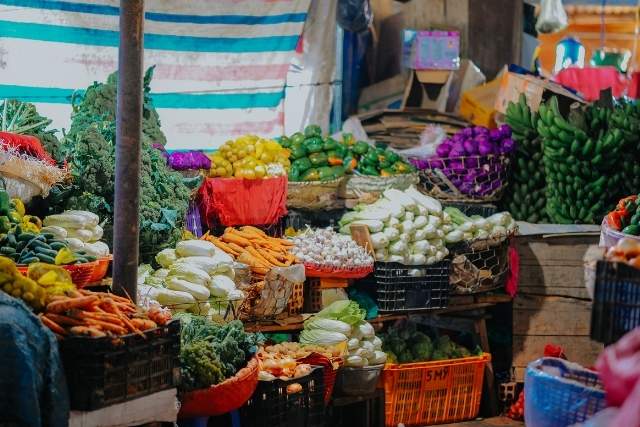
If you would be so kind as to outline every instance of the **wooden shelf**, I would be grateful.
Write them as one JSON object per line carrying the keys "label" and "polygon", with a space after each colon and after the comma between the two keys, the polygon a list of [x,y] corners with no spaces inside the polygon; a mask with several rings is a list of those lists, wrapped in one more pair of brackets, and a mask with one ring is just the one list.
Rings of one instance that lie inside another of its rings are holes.
{"label": "wooden shelf", "polygon": [[[432,310],[413,310],[401,313],[381,315],[373,319],[368,320],[369,323],[376,324],[404,319],[411,315],[437,315],[485,309],[497,305],[495,304],[511,302],[511,296],[504,294],[476,294],[474,295],[460,295],[452,296],[450,300],[450,304],[446,309]],[[270,322],[257,322],[253,323],[245,323],[245,330],[248,332],[263,332],[267,333],[290,332],[295,332],[303,329],[303,323],[297,323],[285,325],[281,325]]]}

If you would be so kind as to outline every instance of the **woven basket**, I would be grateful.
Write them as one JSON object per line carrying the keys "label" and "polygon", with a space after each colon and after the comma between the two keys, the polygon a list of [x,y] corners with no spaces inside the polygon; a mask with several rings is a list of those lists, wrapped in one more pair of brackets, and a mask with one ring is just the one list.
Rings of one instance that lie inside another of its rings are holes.
{"label": "woven basket", "polygon": [[329,181],[293,182],[289,180],[287,191],[287,207],[295,209],[320,210],[325,210],[338,209],[344,206],[338,195],[341,187],[344,187],[345,177]]}
{"label": "woven basket", "polygon": [[405,174],[386,177],[358,175],[353,175],[348,178],[344,186],[340,187],[339,195],[341,198],[346,199],[345,203],[349,208],[359,203],[373,203],[378,199],[383,191],[391,188],[401,190],[405,190],[411,186],[419,183],[419,177],[417,172],[415,173]]}
{"label": "woven basket", "polygon": [[227,379],[221,383],[210,387],[185,393],[181,397],[181,405],[178,418],[190,418],[208,416],[215,416],[224,414],[240,408],[252,395],[256,388],[258,380],[259,366],[257,358],[253,357],[248,363],[246,367],[237,372],[235,376]]}

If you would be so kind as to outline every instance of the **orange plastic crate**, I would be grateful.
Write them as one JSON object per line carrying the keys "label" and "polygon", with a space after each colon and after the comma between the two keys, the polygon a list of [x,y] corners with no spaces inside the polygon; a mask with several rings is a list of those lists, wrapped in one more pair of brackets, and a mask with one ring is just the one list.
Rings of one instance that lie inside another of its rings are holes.
{"label": "orange plastic crate", "polygon": [[479,411],[485,365],[492,358],[486,352],[484,355],[451,360],[401,364],[387,364],[382,374],[382,383],[385,394],[385,426],[394,427],[401,423],[407,427],[456,422],[475,418]]}

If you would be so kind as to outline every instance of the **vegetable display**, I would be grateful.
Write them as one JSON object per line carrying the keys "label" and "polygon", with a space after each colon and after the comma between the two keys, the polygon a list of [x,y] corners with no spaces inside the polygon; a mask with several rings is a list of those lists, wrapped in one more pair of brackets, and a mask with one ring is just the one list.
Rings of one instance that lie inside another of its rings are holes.
{"label": "vegetable display", "polygon": [[621,199],[614,210],[608,213],[605,218],[607,226],[612,229],[629,235],[636,236],[640,235],[640,210],[637,208],[640,203],[637,195],[632,195]]}
{"label": "vegetable display", "polygon": [[317,270],[336,271],[352,271],[358,269],[369,269],[373,267],[373,258],[360,246],[348,236],[342,235],[335,232],[330,228],[322,229],[308,229],[292,239],[294,246],[291,251],[296,258],[307,266]]}
{"label": "vegetable display", "polygon": [[337,141],[330,136],[322,137],[321,127],[314,125],[308,125],[303,132],[298,132],[290,136],[281,138],[281,144],[289,149],[292,163],[289,175],[289,181],[327,181],[342,177],[346,173],[356,173],[373,176],[389,176],[413,172],[414,168],[393,151],[386,148],[384,144],[375,147],[363,141],[357,141],[349,134],[344,134],[341,142]]}
{"label": "vegetable display", "polygon": [[517,103],[510,102],[507,108],[506,121],[512,130],[512,137],[518,146],[513,160],[514,166],[511,170],[509,185],[501,204],[506,209],[512,214],[515,219],[532,223],[547,222],[548,218],[546,212],[546,181],[542,159],[543,153],[541,139],[537,131],[538,113],[529,108],[525,95],[521,94]]}
{"label": "vegetable display", "polygon": [[45,218],[43,222],[44,227],[39,232],[51,234],[57,239],[62,239],[66,241],[70,249],[83,252],[89,256],[98,258],[108,256],[110,251],[106,243],[101,241],[103,234],[103,230],[99,223],[100,221],[98,215],[85,211],[66,211],[61,214],[51,215]]}
{"label": "vegetable display", "polygon": [[179,152],[175,152],[168,155],[168,163],[171,168],[178,171],[187,170],[209,170],[211,167],[211,160],[201,151],[197,151],[193,151]]}
{"label": "vegetable display", "polygon": [[211,301],[228,301],[241,300],[245,295],[237,289],[234,281],[235,275],[232,258],[210,242],[203,240],[185,240],[177,243],[176,249],[165,249],[157,254],[156,261],[163,267],[155,272],[149,266],[141,266],[139,270],[140,294],[170,308],[175,312],[186,311],[197,314],[210,316],[212,308]]}
{"label": "vegetable display", "polygon": [[51,296],[44,312],[40,317],[44,325],[50,328],[60,339],[67,335],[79,335],[93,337],[116,336],[142,332],[156,327],[169,321],[171,317],[156,318],[161,324],[149,319],[148,315],[129,300],[112,294],[82,290],[67,292],[71,295]]}
{"label": "vegetable display", "polygon": [[381,336],[382,340],[382,348],[387,354],[389,363],[406,363],[421,362],[435,360],[443,360],[459,358],[482,354],[482,351],[478,348],[472,353],[466,348],[452,341],[449,336],[443,335],[433,338],[417,329],[414,323],[409,322],[401,328],[389,327],[386,333]]}
{"label": "vegetable display", "polygon": [[624,176],[621,165],[624,143],[623,133],[611,121],[612,110],[594,105],[588,106],[584,109],[573,109],[566,120],[560,113],[557,98],[553,96],[547,104],[540,104],[537,129],[543,140],[543,155],[547,187],[547,198],[546,209],[550,219],[554,223],[566,224],[571,223],[593,223],[600,220],[605,214],[609,205],[615,201],[623,188]]}
{"label": "vegetable display", "polygon": [[367,225],[370,233],[376,261],[393,262],[409,265],[430,265],[443,259],[448,253],[445,244],[444,238],[446,234],[453,230],[453,226],[437,200],[418,192],[415,188],[411,187],[403,192],[395,189],[389,189],[383,192],[383,197],[373,204],[367,205],[358,205],[354,211],[346,213],[339,222],[341,234],[350,234],[350,225],[355,224]]}
{"label": "vegetable display", "polygon": [[263,339],[260,334],[246,333],[240,321],[233,321],[224,325],[215,324],[206,318],[185,313],[181,313],[174,316],[181,320],[181,347],[180,354],[182,383],[181,388],[186,391],[205,388],[219,383],[236,374],[257,351]]}
{"label": "vegetable display", "polygon": [[633,267],[640,269],[640,242],[634,239],[624,238],[618,241],[616,245],[609,248],[605,255],[605,259],[611,262],[620,262],[628,264]]}
{"label": "vegetable display", "polygon": [[210,177],[231,177],[251,179],[257,179],[274,176],[285,175],[290,168],[289,152],[276,141],[269,139],[264,139],[254,135],[245,135],[235,140],[226,142],[218,150],[210,156],[211,162]]}
{"label": "vegetable display", "polygon": [[345,359],[345,366],[354,367],[364,367],[374,365],[380,365],[386,363],[387,357],[386,353],[382,349],[382,340],[376,336],[373,326],[367,322],[363,321],[354,326],[348,338],[347,344],[348,354]]}
{"label": "vegetable display", "polygon": [[[419,169],[427,169],[436,174],[441,173],[461,194],[474,197],[487,197],[497,192],[504,184],[506,177],[505,166],[509,157],[516,150],[516,145],[511,136],[511,128],[506,124],[497,129],[490,130],[481,126],[470,127],[461,130],[451,137],[444,140],[437,146],[435,156],[424,159],[412,159],[412,163]],[[438,179],[434,181],[442,181]]]}
{"label": "vegetable display", "polygon": [[267,346],[259,350],[257,355],[260,363],[260,369],[259,380],[264,381],[270,381],[278,378],[286,381],[292,378],[299,378],[308,375],[312,370],[311,365],[304,363],[300,363],[300,359],[304,359],[313,353],[317,353],[326,357],[330,360],[341,355],[341,350],[337,347],[327,346],[303,345],[293,342],[284,342],[278,344]]}
{"label": "vegetable display", "polygon": [[458,209],[453,207],[448,207],[443,210],[448,215],[452,223],[455,228],[444,236],[445,243],[455,243],[461,240],[470,241],[482,239],[490,239],[497,242],[502,241],[515,232],[517,227],[516,223],[509,212],[502,212],[494,214],[486,218],[479,215],[467,216]]}
{"label": "vegetable display", "polygon": [[250,226],[243,226],[238,229],[231,227],[226,228],[223,235],[218,238],[207,234],[202,239],[211,242],[219,249],[232,256],[239,262],[246,264],[250,267],[254,277],[258,280],[262,280],[268,271],[273,267],[286,267],[291,265],[296,261],[295,256],[291,254],[290,250],[294,243],[288,240],[270,237],[260,229]]}
{"label": "vegetable display", "polygon": [[311,344],[325,346],[334,346],[342,343],[346,343],[352,331],[352,328],[364,322],[366,314],[355,301],[345,300],[339,300],[334,302],[304,322],[304,328],[300,336],[300,343],[305,344]]}
{"label": "vegetable display", "polygon": [[[109,224],[113,224],[115,169],[116,102],[117,73],[110,75],[105,83],[95,83],[88,87],[80,101],[74,96],[71,126],[63,141],[63,149],[73,181],[69,186],[54,187],[47,200],[53,214],[68,210],[82,210],[95,213]],[[160,128],[159,118],[150,95],[150,83],[153,72],[153,66],[144,75],[144,99],[142,117],[140,193],[140,252],[143,258],[167,245],[174,244],[180,237],[191,191],[183,184],[183,175],[170,169],[163,154],[152,146],[153,143],[166,144],[166,139]],[[109,235],[106,240],[111,245]]]}
{"label": "vegetable display", "polygon": [[38,233],[42,226],[42,222],[38,217],[30,215],[26,215],[25,206],[21,199],[17,198],[10,199],[9,193],[5,190],[0,190],[0,235],[14,230],[18,225],[24,231]]}

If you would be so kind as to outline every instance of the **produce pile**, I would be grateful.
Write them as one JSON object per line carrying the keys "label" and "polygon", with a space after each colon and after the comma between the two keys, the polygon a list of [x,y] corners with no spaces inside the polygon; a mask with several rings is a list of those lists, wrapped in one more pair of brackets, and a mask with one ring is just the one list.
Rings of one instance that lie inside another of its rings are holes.
{"label": "produce pile", "polygon": [[177,243],[176,249],[165,249],[157,254],[156,260],[162,268],[155,271],[148,266],[140,266],[139,271],[139,293],[148,298],[168,307],[175,312],[187,311],[195,314],[210,315],[212,308],[211,302],[240,300],[244,297],[243,293],[237,289],[234,281],[235,273],[233,266],[233,259],[210,242],[202,240],[185,240]]}
{"label": "produce pile", "polygon": [[[47,201],[53,213],[58,213],[67,210],[82,210],[94,213],[113,225],[114,188],[115,182],[115,134],[117,73],[108,77],[106,83],[95,83],[88,87],[79,103],[74,97],[71,127],[63,141],[63,150],[73,179],[69,186],[54,187]],[[153,67],[146,72],[144,79],[144,99],[142,124],[140,194],[140,250],[143,258],[148,258],[150,253],[154,254],[163,247],[173,244],[179,239],[189,200],[190,191],[183,183],[182,175],[170,169],[162,152],[151,145],[155,143],[164,146],[166,139],[160,128],[160,123],[150,95],[150,85]],[[109,235],[106,242],[111,243]]]}
{"label": "produce pile", "polygon": [[566,120],[560,113],[557,98],[553,96],[547,104],[540,104],[537,129],[543,140],[543,155],[547,187],[546,209],[550,219],[554,223],[566,224],[573,223],[594,223],[604,216],[608,207],[615,202],[623,190],[625,178],[622,168],[625,140],[622,132],[611,119],[612,110],[594,105],[572,110]]}
{"label": "produce pile", "polygon": [[232,177],[250,179],[257,179],[282,175],[286,175],[290,168],[289,151],[274,140],[261,138],[254,135],[245,135],[235,140],[226,142],[218,150],[210,156],[211,162],[210,177]]}
{"label": "produce pile", "polygon": [[469,242],[482,239],[491,239],[492,241],[499,242],[504,240],[509,236],[515,233],[517,227],[516,223],[509,212],[502,212],[494,214],[486,218],[479,215],[474,215],[469,217],[464,214],[457,208],[452,207],[448,207],[443,210],[451,220],[455,230],[450,231],[444,238],[446,243],[456,243],[462,240]]}
{"label": "produce pile", "polygon": [[61,214],[46,216],[43,222],[44,227],[39,231],[42,233],[48,233],[53,235],[57,239],[63,239],[68,244],[69,248],[81,254],[83,252],[87,255],[98,258],[108,256],[110,251],[108,245],[101,240],[103,236],[103,230],[100,224],[100,219],[96,214],[86,211],[66,211]]}
{"label": "produce pile", "polygon": [[191,170],[210,170],[212,163],[210,158],[201,151],[194,150],[190,151],[186,151],[174,152],[168,155],[168,165],[174,170],[180,171]]}
{"label": "produce pile", "polygon": [[640,202],[637,195],[632,195],[621,199],[614,210],[608,213],[605,218],[606,224],[610,229],[630,235],[636,236],[640,235],[640,209],[637,208]]}
{"label": "produce pile", "polygon": [[308,375],[312,370],[311,365],[301,362],[306,358],[314,353],[318,354],[325,357],[330,360],[341,356],[341,350],[336,346],[301,345],[295,342],[284,342],[277,344],[267,346],[259,350],[257,355],[260,363],[260,370],[259,379],[262,381],[270,381],[278,378],[286,381],[293,378],[299,378]]}
{"label": "produce pile", "polygon": [[605,260],[612,262],[621,262],[636,268],[640,269],[640,242],[634,239],[627,238],[623,238],[614,246],[610,247],[605,254]]}
{"label": "produce pile", "polygon": [[134,333],[138,334],[165,324],[171,320],[171,314],[161,311],[155,311],[145,312],[128,299],[111,294],[84,290],[67,292],[68,295],[52,296],[40,318],[45,326],[49,327],[60,339],[68,335],[76,335],[93,337],[118,336]]}
{"label": "produce pile", "polygon": [[249,266],[256,280],[264,280],[264,277],[271,268],[276,267],[286,267],[291,265],[296,261],[295,256],[291,254],[290,250],[293,244],[290,240],[271,237],[258,228],[250,226],[244,226],[239,228],[227,227],[221,237],[217,237],[206,234],[203,239],[212,243],[218,248],[235,258],[239,262]]}
{"label": "produce pile", "polygon": [[375,261],[394,262],[409,265],[429,265],[442,260],[448,253],[444,242],[445,235],[453,230],[453,226],[438,201],[419,192],[415,188],[411,187],[403,192],[395,189],[384,190],[383,197],[371,205],[357,205],[354,211],[346,213],[339,222],[341,234],[350,234],[350,227],[353,223],[367,226],[371,235],[371,241],[375,250]]}
{"label": "produce pile", "polygon": [[74,288],[71,278],[68,272],[59,267],[41,263],[34,263],[29,266],[26,277],[17,270],[15,262],[5,256],[0,256],[0,289],[13,297],[21,299],[35,311],[40,311],[45,307],[49,299],[55,297],[63,295]]}
{"label": "produce pile", "polygon": [[346,173],[356,172],[363,175],[376,176],[389,176],[413,172],[414,168],[393,151],[386,148],[384,144],[374,147],[364,141],[357,141],[349,134],[343,134],[343,140],[339,142],[329,136],[323,138],[320,127],[316,125],[310,125],[305,128],[304,133],[300,132],[294,134],[289,137],[282,137],[280,143],[290,150],[292,162],[289,177],[289,181],[327,181],[342,177]]}
{"label": "produce pile", "polygon": [[465,128],[440,143],[436,149],[436,154],[432,157],[424,159],[412,159],[412,163],[419,169],[425,170],[425,176],[431,184],[443,190],[451,191],[446,180],[461,194],[475,198],[487,197],[492,196],[502,188],[507,177],[506,170],[509,158],[516,149],[515,143],[511,137],[511,127],[504,125],[497,129],[490,130],[481,126]]}
{"label": "produce pile", "polygon": [[246,366],[247,362],[257,351],[264,338],[258,334],[246,333],[241,321],[233,321],[224,325],[215,324],[206,318],[185,313],[181,313],[174,316],[181,320],[181,348],[180,352],[181,372],[181,388],[185,391],[207,388],[235,375],[241,369]]}
{"label": "produce pile", "polygon": [[24,231],[37,233],[41,230],[42,222],[37,216],[25,215],[25,207],[23,202],[18,198],[11,199],[8,193],[4,190],[0,190],[0,233],[4,234],[15,229],[18,225]]}
{"label": "produce pile", "polygon": [[448,335],[441,335],[433,339],[428,335],[418,330],[414,324],[409,322],[401,328],[389,327],[386,333],[381,336],[382,340],[382,348],[387,354],[390,363],[409,363],[453,359],[467,357],[474,355],[481,355],[482,351],[478,348],[472,353],[466,348],[452,341]]}
{"label": "produce pile", "polygon": [[329,227],[325,229],[313,229],[309,228],[292,238],[294,246],[291,250],[292,255],[294,256],[308,268],[316,270],[334,272],[344,271],[348,272],[358,270],[371,270],[373,266],[373,258],[349,236],[338,234]]}
{"label": "produce pile", "polygon": [[507,108],[506,121],[512,130],[512,137],[518,146],[513,160],[514,166],[511,170],[511,174],[508,189],[505,193],[501,205],[512,214],[515,219],[532,223],[547,222],[548,218],[546,211],[546,183],[542,158],[543,154],[541,139],[537,130],[539,117],[537,112],[531,110],[528,105],[525,94],[521,94],[518,103],[510,102]]}

